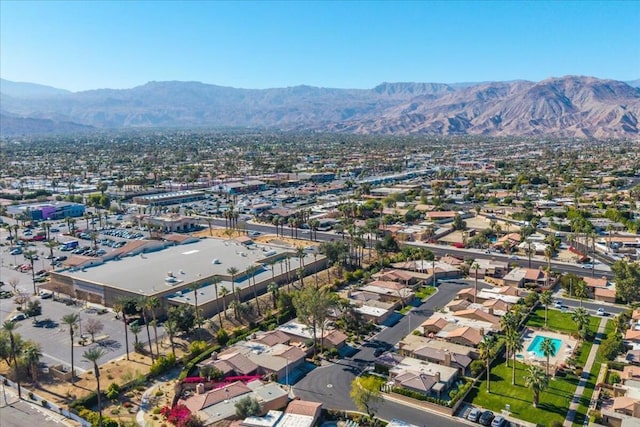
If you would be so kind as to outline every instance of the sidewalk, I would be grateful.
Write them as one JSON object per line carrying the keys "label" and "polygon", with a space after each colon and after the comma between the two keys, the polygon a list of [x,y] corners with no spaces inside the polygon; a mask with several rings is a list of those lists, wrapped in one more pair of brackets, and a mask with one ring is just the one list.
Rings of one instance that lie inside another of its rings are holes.
{"label": "sidewalk", "polygon": [[581,376],[564,423],[564,427],[571,427],[573,423],[579,403],[583,393],[598,350],[601,341],[601,337],[604,333],[604,331],[608,318],[602,318],[592,347]]}

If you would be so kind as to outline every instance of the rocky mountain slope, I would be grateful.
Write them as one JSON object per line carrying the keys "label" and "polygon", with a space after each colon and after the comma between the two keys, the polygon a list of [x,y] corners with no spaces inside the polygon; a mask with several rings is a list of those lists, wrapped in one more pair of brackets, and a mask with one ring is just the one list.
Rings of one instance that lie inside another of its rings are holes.
{"label": "rocky mountain slope", "polygon": [[[548,136],[594,138],[636,138],[639,132],[640,90],[623,82],[576,76],[568,76],[539,82],[519,81],[452,85],[433,83],[383,83],[369,90],[321,88],[306,86],[259,90],[238,89],[194,82],[152,82],[127,90],[102,89],[75,93],[42,89],[36,96],[33,89],[25,94],[3,81],[0,89],[11,87],[11,93],[1,92],[0,109],[4,115],[102,128],[153,127],[218,127],[225,126],[274,128],[288,130],[308,130],[372,134],[479,135]],[[1,134],[15,134],[14,121],[1,120],[0,127]],[[30,132],[23,122],[20,132]]]}

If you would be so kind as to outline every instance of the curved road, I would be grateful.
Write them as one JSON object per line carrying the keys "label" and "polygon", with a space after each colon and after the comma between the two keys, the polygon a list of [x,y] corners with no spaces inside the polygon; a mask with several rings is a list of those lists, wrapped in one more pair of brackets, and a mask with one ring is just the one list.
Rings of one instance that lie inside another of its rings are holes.
{"label": "curved road", "polygon": [[[352,380],[374,360],[374,352],[377,347],[390,348],[408,334],[430,316],[436,308],[442,307],[452,299],[457,292],[470,285],[442,283],[435,294],[420,306],[413,309],[394,326],[386,328],[365,343],[353,356],[342,359],[337,362],[314,369],[296,384],[293,389],[295,395],[303,399],[322,402],[327,408],[335,409],[356,410],[355,406],[349,396]],[[395,418],[421,426],[437,425],[444,427],[458,427],[466,424],[453,418],[438,415],[408,406],[385,400],[375,412],[380,417],[387,420]]]}

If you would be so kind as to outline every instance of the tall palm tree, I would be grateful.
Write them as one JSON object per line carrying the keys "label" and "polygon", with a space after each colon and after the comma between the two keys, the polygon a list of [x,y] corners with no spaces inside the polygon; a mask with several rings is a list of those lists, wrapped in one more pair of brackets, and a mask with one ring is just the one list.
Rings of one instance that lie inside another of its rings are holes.
{"label": "tall palm tree", "polygon": [[549,337],[545,337],[540,345],[540,349],[546,358],[546,375],[549,376],[549,363],[550,357],[556,355],[556,348],[553,342]]}
{"label": "tall palm tree", "polygon": [[579,332],[580,336],[584,338],[583,332],[587,324],[588,326],[590,316],[586,309],[579,307],[572,313],[571,318],[575,322]]}
{"label": "tall palm tree", "polygon": [[545,309],[545,327],[547,327],[548,323],[548,307],[552,302],[553,298],[553,294],[550,290],[546,290],[540,294],[539,301],[540,303],[544,305]]}
{"label": "tall palm tree", "polygon": [[530,365],[527,370],[525,377],[524,375],[525,386],[532,389],[533,393],[533,407],[537,407],[539,400],[539,395],[543,390],[547,388],[548,384],[548,377],[542,369],[536,365]]}
{"label": "tall palm tree", "polygon": [[267,287],[267,291],[271,293],[272,297],[273,309],[275,310],[277,307],[277,296],[279,287],[275,281],[273,281],[269,283]]}
{"label": "tall palm tree", "polygon": [[26,250],[23,254],[24,258],[30,261],[33,287],[33,295],[37,295],[35,276],[34,265],[34,261],[37,255],[37,251],[35,250]]}
{"label": "tall palm tree", "polygon": [[196,324],[198,325],[198,332],[202,327],[201,318],[198,307],[198,290],[202,287],[202,283],[198,281],[196,281],[189,285],[188,288],[189,289],[194,292],[195,315]]}
{"label": "tall palm tree", "polygon": [[483,339],[478,346],[479,358],[484,361],[486,366],[487,384],[487,392],[490,393],[490,365],[491,361],[495,355],[495,348],[496,340],[495,336],[491,335],[485,335]]}
{"label": "tall palm tree", "polygon": [[22,358],[26,366],[28,366],[31,372],[31,376],[34,384],[37,384],[38,380],[38,374],[39,362],[43,355],[40,348],[38,344],[32,342],[28,342],[22,350]]}
{"label": "tall palm tree", "polygon": [[49,248],[50,254],[51,265],[52,267],[55,263],[53,253],[53,249],[58,246],[58,243],[54,240],[49,240],[45,243],[45,247]]}
{"label": "tall palm tree", "polygon": [[[226,309],[227,311],[226,302],[226,297],[229,293],[229,291],[224,285],[221,287],[220,294],[222,299],[223,307],[223,312],[225,319],[228,319]],[[220,318],[220,323],[222,329],[222,322]]]}
{"label": "tall palm tree", "polygon": [[14,332],[20,325],[14,321],[5,321],[2,325],[3,330],[8,333],[10,342],[10,357],[15,367],[16,363],[16,357],[17,349],[15,337]]}
{"label": "tall palm tree", "polygon": [[[478,302],[477,301],[478,285],[477,287],[478,281],[478,272],[479,266],[477,262],[474,262],[471,268],[475,270],[474,289],[474,303]],[[435,270],[434,273],[435,275]]]}
{"label": "tall palm tree", "polygon": [[149,324],[147,316],[146,311],[148,307],[148,302],[149,298],[145,297],[141,297],[136,300],[136,309],[141,312],[145,326],[147,334],[149,348],[151,360],[152,364],[155,361],[150,334]]}
{"label": "tall palm tree", "polygon": [[127,360],[130,360],[129,357],[128,329],[126,314],[127,306],[129,302],[127,299],[121,298],[114,303],[113,308],[117,315],[119,313],[121,314],[124,327],[125,337],[126,356]]}
{"label": "tall palm tree", "polygon": [[74,384],[75,380],[75,373],[73,345],[74,333],[74,329],[77,325],[80,319],[80,315],[76,313],[66,314],[62,319],[62,323],[68,326],[69,330],[70,337],[71,359],[71,383]]}
{"label": "tall palm tree", "polygon": [[16,380],[18,391],[18,395],[21,399],[21,386],[20,375],[18,371],[18,366],[16,358],[16,354],[18,351],[16,339],[14,332],[19,326],[16,322],[12,321],[5,321],[2,326],[2,329],[8,333],[10,341],[10,359],[12,359],[14,368],[16,371]]}
{"label": "tall palm tree", "polygon": [[512,377],[512,385],[515,385],[516,379],[516,357],[517,353],[523,349],[523,345],[521,340],[520,335],[516,330],[511,330],[506,333],[505,339],[505,343],[508,350],[511,354],[513,359],[512,362],[513,366]]}
{"label": "tall palm tree", "polygon": [[100,373],[98,363],[99,359],[106,355],[106,351],[99,347],[95,347],[88,350],[83,353],[83,357],[85,360],[93,363],[94,371],[95,376],[97,385],[97,394],[98,422],[98,426],[101,427],[102,425],[102,415],[101,400],[100,377]]}
{"label": "tall palm tree", "polygon": [[140,325],[136,322],[132,322],[129,326],[130,331],[134,334],[135,343],[134,347],[137,347],[139,342],[138,335],[141,331],[142,329]]}
{"label": "tall palm tree", "polygon": [[154,330],[154,336],[156,348],[156,353],[159,357],[160,354],[159,349],[157,329],[157,318],[156,311],[161,305],[159,298],[153,297],[148,298],[147,305],[152,316],[152,321],[151,323]]}
{"label": "tall palm tree", "polygon": [[164,326],[165,330],[168,334],[172,352],[172,353],[175,358],[175,352],[174,337],[177,331],[177,323],[174,319],[169,319],[164,322]]}
{"label": "tall palm tree", "polygon": [[218,285],[220,284],[221,280],[218,276],[214,276],[211,280],[212,283],[214,287],[215,297],[216,311],[218,315],[220,327],[222,330],[222,314],[219,308],[219,300]]}
{"label": "tall palm tree", "polygon": [[259,306],[259,302],[257,293],[257,289],[255,277],[257,272],[258,272],[258,267],[254,265],[250,265],[246,270],[246,274],[247,274],[249,278],[249,282],[253,281],[252,289],[256,306],[258,315],[260,316],[261,315],[261,311]]}
{"label": "tall palm tree", "polygon": [[580,307],[582,307],[583,298],[585,298],[588,294],[588,290],[586,284],[583,279],[579,279],[573,286],[573,295],[579,297],[580,301]]}
{"label": "tall palm tree", "polygon": [[[237,301],[239,305],[239,296],[236,292],[235,285],[235,278],[239,271],[236,267],[230,267],[227,269],[227,273],[231,276],[231,283],[232,287],[231,291],[234,298],[237,300]],[[237,314],[235,309],[234,308],[234,313],[237,318]],[[233,306],[237,308],[237,305]]]}

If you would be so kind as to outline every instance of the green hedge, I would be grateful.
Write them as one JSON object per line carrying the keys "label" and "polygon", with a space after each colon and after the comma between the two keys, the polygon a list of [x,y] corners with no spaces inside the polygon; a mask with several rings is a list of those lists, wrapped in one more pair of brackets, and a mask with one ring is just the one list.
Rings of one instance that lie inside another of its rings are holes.
{"label": "green hedge", "polygon": [[187,362],[185,365],[178,378],[178,380],[182,380],[188,376],[190,372],[194,369],[196,365],[204,360],[209,357],[214,351],[218,351],[222,348],[219,346],[213,346],[192,358],[188,362],[183,358],[183,362]]}

